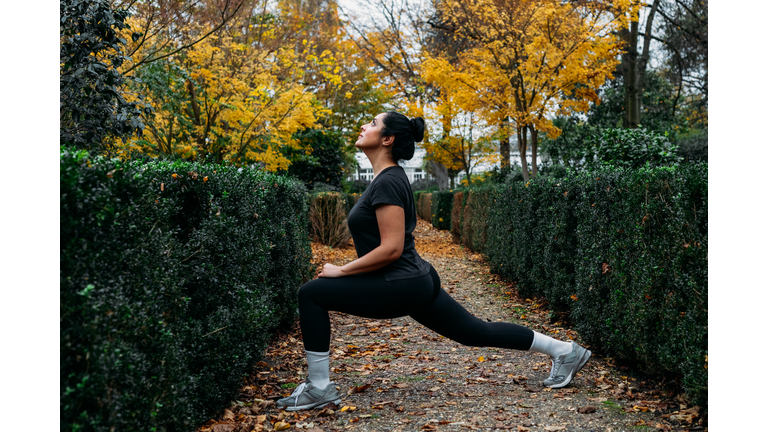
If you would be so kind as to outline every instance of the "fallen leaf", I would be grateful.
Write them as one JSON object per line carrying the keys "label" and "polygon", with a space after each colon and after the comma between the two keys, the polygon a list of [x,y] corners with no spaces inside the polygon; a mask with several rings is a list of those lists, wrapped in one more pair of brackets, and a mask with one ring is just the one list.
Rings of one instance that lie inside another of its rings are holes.
{"label": "fallen leaf", "polygon": [[594,413],[596,412],[596,408],[594,406],[588,405],[589,406],[579,407],[577,411],[580,414],[589,414]]}
{"label": "fallen leaf", "polygon": [[676,414],[678,415],[673,415],[669,416],[670,420],[675,420],[681,422],[685,422],[689,423],[693,422],[694,416],[695,415],[689,414]]}
{"label": "fallen leaf", "polygon": [[517,428],[518,432],[529,432],[530,430],[529,428],[519,425],[517,425]]}
{"label": "fallen leaf", "polygon": [[231,411],[227,409],[224,410],[223,419],[226,420],[234,420],[235,418],[235,414]]}
{"label": "fallen leaf", "polygon": [[556,426],[552,425],[554,426],[546,426],[545,425],[544,430],[551,432],[553,432],[562,431],[566,429],[566,427],[564,426]]}
{"label": "fallen leaf", "polygon": [[258,415],[256,419],[257,423],[262,423],[266,421],[266,415]]}
{"label": "fallen leaf", "polygon": [[275,430],[285,430],[292,426],[289,424],[291,423],[282,422],[278,422],[273,426],[275,426]]}
{"label": "fallen leaf", "polygon": [[355,387],[353,387],[353,392],[355,393],[359,393],[363,392],[372,386],[370,385],[372,384],[366,384],[366,385]]}
{"label": "fallen leaf", "polygon": [[476,360],[479,362],[484,362],[485,360],[486,359],[482,356],[481,356]]}

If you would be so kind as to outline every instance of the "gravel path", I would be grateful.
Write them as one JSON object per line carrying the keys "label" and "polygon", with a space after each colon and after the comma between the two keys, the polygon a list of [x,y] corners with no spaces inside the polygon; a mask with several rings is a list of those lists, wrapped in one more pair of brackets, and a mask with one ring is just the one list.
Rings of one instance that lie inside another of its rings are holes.
{"label": "gravel path", "polygon": [[[541,382],[550,374],[549,358],[542,354],[499,349],[466,347],[438,335],[408,317],[376,321],[332,312],[331,377],[343,395],[341,407],[330,405],[321,410],[287,414],[274,408],[274,400],[290,392],[304,377],[306,369],[298,326],[276,338],[232,406],[204,425],[199,431],[227,432],[261,430],[348,430],[372,431],[463,430],[568,431],[708,430],[697,407],[686,406],[684,399],[630,369],[616,367],[611,360],[595,355],[567,387],[556,390],[543,387]],[[564,340],[573,339],[581,343],[576,332],[548,321],[548,312],[533,300],[517,298],[514,286],[491,274],[479,255],[467,253],[451,242],[449,232],[437,231],[420,219],[416,234],[419,253],[436,268],[446,290],[470,312],[485,320],[515,322]],[[355,258],[351,245],[337,250],[313,244],[317,264],[324,262],[344,263]]]}

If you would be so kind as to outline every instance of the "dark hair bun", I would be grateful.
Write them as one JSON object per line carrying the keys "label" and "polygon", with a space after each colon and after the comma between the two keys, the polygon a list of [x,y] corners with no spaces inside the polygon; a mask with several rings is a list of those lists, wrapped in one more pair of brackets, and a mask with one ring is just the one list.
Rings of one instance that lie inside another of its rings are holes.
{"label": "dark hair bun", "polygon": [[412,132],[413,138],[415,142],[420,142],[424,139],[425,122],[422,117],[417,117],[410,120],[412,127]]}
{"label": "dark hair bun", "polygon": [[392,156],[395,162],[402,160],[410,160],[413,156],[415,152],[415,142],[423,140],[425,124],[423,118],[408,119],[405,115],[392,111],[382,118],[383,127],[382,125],[381,136],[394,136],[394,141],[392,147]]}

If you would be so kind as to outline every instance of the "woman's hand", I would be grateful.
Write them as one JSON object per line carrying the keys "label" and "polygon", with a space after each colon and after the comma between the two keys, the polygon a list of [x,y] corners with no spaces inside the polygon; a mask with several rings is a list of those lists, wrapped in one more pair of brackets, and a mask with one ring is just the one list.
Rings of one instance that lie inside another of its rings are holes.
{"label": "woman's hand", "polygon": [[341,266],[337,266],[329,263],[326,263],[317,275],[318,277],[335,278],[343,276]]}

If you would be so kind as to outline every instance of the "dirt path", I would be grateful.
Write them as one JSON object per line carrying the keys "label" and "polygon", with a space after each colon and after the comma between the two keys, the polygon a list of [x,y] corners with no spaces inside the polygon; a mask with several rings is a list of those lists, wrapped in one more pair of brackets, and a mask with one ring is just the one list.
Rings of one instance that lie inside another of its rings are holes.
{"label": "dirt path", "polygon": [[[542,387],[542,382],[549,374],[549,359],[543,354],[488,348],[466,347],[435,334],[408,317],[376,321],[332,312],[331,377],[343,395],[341,406],[298,413],[285,413],[274,408],[274,400],[290,392],[304,377],[306,369],[298,326],[276,338],[269,348],[264,362],[259,363],[237,401],[218,418],[208,422],[200,431],[227,432],[259,430],[354,430],[369,431],[466,430],[562,431],[707,430],[696,408],[687,407],[681,397],[677,397],[632,370],[616,368],[611,360],[595,355],[568,387],[557,390]],[[515,322],[564,340],[573,339],[581,342],[574,331],[549,323],[546,312],[534,301],[518,298],[514,287],[491,274],[479,255],[467,253],[460,247],[452,243],[448,232],[435,230],[421,219],[415,233],[419,254],[432,264],[441,277],[443,288],[472,313],[485,320]],[[355,258],[353,246],[335,249],[313,244],[316,265],[326,262],[342,264]]]}

